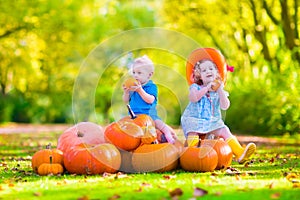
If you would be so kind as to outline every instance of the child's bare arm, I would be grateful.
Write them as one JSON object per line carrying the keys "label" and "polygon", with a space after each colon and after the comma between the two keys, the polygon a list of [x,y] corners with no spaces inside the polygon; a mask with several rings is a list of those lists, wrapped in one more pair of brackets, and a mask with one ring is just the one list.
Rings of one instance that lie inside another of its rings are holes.
{"label": "child's bare arm", "polygon": [[211,88],[211,83],[210,83],[205,87],[204,87],[199,90],[198,90],[194,88],[191,89],[189,95],[189,100],[192,102],[196,102],[200,100]]}
{"label": "child's bare arm", "polygon": [[136,89],[136,93],[137,91],[141,97],[146,103],[151,104],[154,102],[155,98],[153,95],[149,94],[146,92],[145,91],[142,87],[140,87]]}
{"label": "child's bare arm", "polygon": [[222,82],[221,84],[217,91],[219,95],[220,99],[220,107],[222,110],[226,110],[228,109],[230,105],[230,101],[226,93],[223,88],[224,88],[224,84]]}

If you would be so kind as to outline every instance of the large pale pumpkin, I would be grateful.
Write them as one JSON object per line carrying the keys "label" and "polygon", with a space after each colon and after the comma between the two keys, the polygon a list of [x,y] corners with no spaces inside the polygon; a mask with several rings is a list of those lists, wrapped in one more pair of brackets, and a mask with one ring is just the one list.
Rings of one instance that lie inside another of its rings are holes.
{"label": "large pale pumpkin", "polygon": [[104,133],[106,141],[110,143],[123,150],[130,151],[135,149],[140,145],[142,136],[144,135],[142,128],[135,124],[131,122],[123,121],[117,121],[119,122],[114,122],[107,126]]}
{"label": "large pale pumpkin", "polygon": [[[40,165],[45,164],[50,164],[50,159],[52,164],[63,164],[63,152],[60,150],[51,148],[51,144],[50,144],[46,146],[46,149],[43,149],[36,152],[32,157],[32,158],[31,162],[33,171],[37,173],[40,166]],[[50,158],[51,156],[51,160]]]}
{"label": "large pale pumpkin", "polygon": [[215,150],[212,148],[208,146],[205,146],[201,147],[186,147],[180,157],[180,164],[183,169],[188,171],[203,172],[213,171],[217,167],[218,161],[218,156]]}
{"label": "large pale pumpkin", "polygon": [[218,163],[216,169],[220,169],[229,167],[231,165],[233,153],[230,147],[224,140],[220,139],[216,139],[212,140],[201,140],[201,146],[207,146],[211,147],[215,150],[218,155]]}
{"label": "large pale pumpkin", "polygon": [[125,172],[128,173],[132,173],[136,172],[133,167],[132,164],[132,153],[133,155],[132,151],[125,151],[121,149],[119,149],[121,156],[121,165],[119,171]]}
{"label": "large pale pumpkin", "polygon": [[72,147],[82,143],[87,143],[85,144],[93,145],[105,143],[104,132],[102,127],[101,126],[91,122],[81,122],[69,128],[62,133],[59,138],[57,148],[64,152],[65,152]]}
{"label": "large pale pumpkin", "polygon": [[64,165],[67,171],[72,174],[101,174],[105,172],[114,173],[118,171],[120,167],[121,163],[121,156],[119,151],[114,145],[106,143],[102,144],[99,144],[95,146],[91,146],[83,143],[73,147],[68,151],[64,155]]}
{"label": "large pale pumpkin", "polygon": [[160,144],[146,144],[139,147],[135,150],[134,151],[132,155],[132,163],[133,167],[136,172],[162,172],[174,170],[178,165],[178,158],[179,156],[177,148],[173,145],[168,143],[162,143]]}

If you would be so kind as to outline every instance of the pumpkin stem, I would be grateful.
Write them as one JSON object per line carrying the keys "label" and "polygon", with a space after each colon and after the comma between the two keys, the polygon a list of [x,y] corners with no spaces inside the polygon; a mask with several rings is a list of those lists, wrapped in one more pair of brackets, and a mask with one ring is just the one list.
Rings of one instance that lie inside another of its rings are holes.
{"label": "pumpkin stem", "polygon": [[77,136],[79,137],[83,137],[84,135],[84,133],[79,131],[77,131]]}
{"label": "pumpkin stem", "polygon": [[46,149],[51,149],[51,144],[50,142],[47,146],[46,144]]}
{"label": "pumpkin stem", "polygon": [[127,104],[127,106],[129,113],[131,117],[131,119],[135,119],[137,117],[133,111],[132,110],[129,104]]}
{"label": "pumpkin stem", "polygon": [[50,164],[52,164],[52,158],[53,160],[52,155],[49,156]]}

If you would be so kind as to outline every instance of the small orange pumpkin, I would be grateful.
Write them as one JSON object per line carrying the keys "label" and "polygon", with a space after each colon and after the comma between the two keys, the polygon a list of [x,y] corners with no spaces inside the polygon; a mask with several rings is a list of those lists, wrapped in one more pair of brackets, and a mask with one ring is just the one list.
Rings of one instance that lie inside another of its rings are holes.
{"label": "small orange pumpkin", "polygon": [[134,151],[132,155],[132,165],[136,172],[164,172],[174,170],[178,165],[178,160],[179,156],[177,148],[173,145],[169,143],[163,143],[159,144],[146,144],[139,147],[135,150]]}
{"label": "small orange pumpkin", "polygon": [[119,151],[114,145],[106,143],[93,146],[83,143],[73,147],[65,153],[64,164],[65,167],[68,172],[74,174],[101,174],[105,172],[114,173],[118,171],[120,167],[121,163],[121,156]]}
{"label": "small orange pumpkin", "polygon": [[[51,144],[49,143],[46,147],[46,149],[43,149],[36,152],[32,157],[31,163],[33,171],[36,173],[38,173],[38,168],[43,164],[50,164],[50,159],[52,164],[63,164],[63,153],[61,150],[57,149],[51,149]],[[51,156],[51,160],[50,158]]]}
{"label": "small orange pumpkin", "polygon": [[131,77],[129,77],[126,79],[125,80],[122,85],[127,88],[130,88],[131,86],[135,86],[139,83],[138,82],[135,78]]}
{"label": "small orange pumpkin", "polygon": [[221,84],[220,81],[222,80],[217,80],[217,79],[213,81],[215,84],[216,85],[212,85],[212,90],[217,91]]}
{"label": "small orange pumpkin", "polygon": [[218,161],[218,156],[215,150],[212,148],[208,146],[205,146],[201,147],[186,147],[180,157],[180,164],[183,169],[188,171],[203,172],[213,171],[217,167]]}
{"label": "small orange pumpkin", "polygon": [[201,140],[201,146],[207,146],[211,147],[215,150],[218,155],[218,163],[216,169],[220,169],[229,167],[231,165],[233,153],[230,147],[224,140],[220,139],[215,139],[211,140],[207,139],[208,140]]}
{"label": "small orange pumpkin", "polygon": [[49,156],[49,163],[44,163],[39,166],[37,172],[40,175],[48,175],[52,174],[53,175],[62,174],[64,171],[64,169],[62,165],[57,163],[53,163],[52,160],[53,157],[51,156]]}

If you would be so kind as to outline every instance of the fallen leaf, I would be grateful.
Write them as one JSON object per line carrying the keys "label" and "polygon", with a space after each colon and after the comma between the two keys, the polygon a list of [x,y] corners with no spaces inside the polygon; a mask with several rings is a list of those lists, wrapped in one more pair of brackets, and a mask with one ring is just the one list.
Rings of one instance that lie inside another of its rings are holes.
{"label": "fallen leaf", "polygon": [[40,192],[34,192],[33,195],[38,197],[42,196],[42,193]]}
{"label": "fallen leaf", "polygon": [[173,178],[176,178],[176,175],[164,175],[163,178],[169,180]]}
{"label": "fallen leaf", "polygon": [[272,189],[274,186],[274,182],[271,182],[268,187],[270,188],[268,189]]}
{"label": "fallen leaf", "polygon": [[171,197],[182,196],[183,192],[182,189],[178,188],[173,189],[175,190],[169,191],[169,193]]}
{"label": "fallen leaf", "polygon": [[142,187],[137,188],[139,189],[133,190],[136,192],[142,192],[143,191]]}
{"label": "fallen leaf", "polygon": [[140,185],[143,187],[150,187],[153,186],[149,183],[146,183],[144,182]]}
{"label": "fallen leaf", "polygon": [[80,197],[76,200],[89,200],[89,197],[85,195],[85,196]]}
{"label": "fallen leaf", "polygon": [[293,188],[300,188],[300,183],[293,183]]}
{"label": "fallen leaf", "polygon": [[196,197],[200,197],[205,195],[208,194],[208,191],[201,188],[196,187],[194,190],[193,196]]}
{"label": "fallen leaf", "polygon": [[110,200],[112,200],[121,198],[121,196],[117,194],[115,194],[111,197],[107,199]]}
{"label": "fallen leaf", "polygon": [[276,199],[280,198],[281,194],[278,192],[273,194],[269,197],[272,199]]}
{"label": "fallen leaf", "polygon": [[287,175],[286,178],[287,180],[293,183],[300,183],[300,177],[294,173],[291,173]]}

